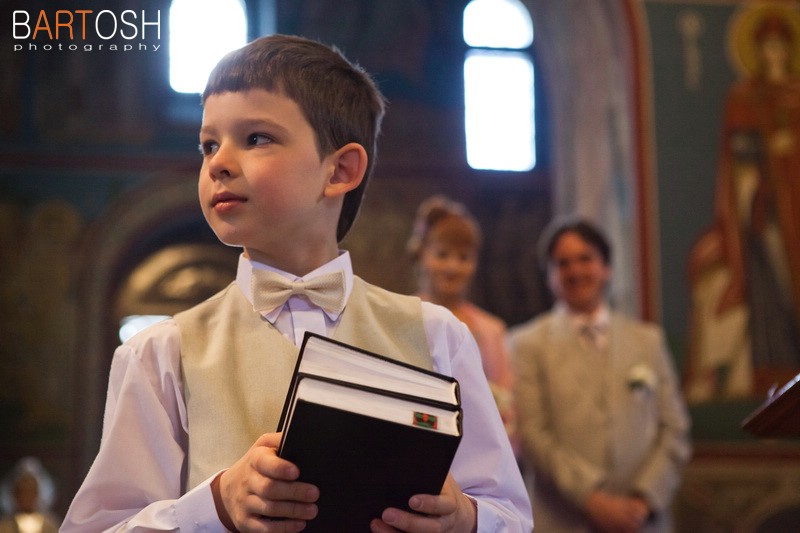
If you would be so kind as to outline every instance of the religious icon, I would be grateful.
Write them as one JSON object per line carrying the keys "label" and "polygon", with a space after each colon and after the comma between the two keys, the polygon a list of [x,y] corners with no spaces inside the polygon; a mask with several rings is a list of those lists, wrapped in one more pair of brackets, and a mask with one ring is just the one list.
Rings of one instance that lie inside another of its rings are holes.
{"label": "religious icon", "polygon": [[687,393],[690,402],[764,395],[771,386],[782,385],[800,371],[800,13],[794,3],[755,2],[744,4],[732,18],[728,33],[730,57],[741,76],[728,91],[723,120],[717,175],[714,224],[700,237],[690,253],[688,270],[692,297],[691,336]]}

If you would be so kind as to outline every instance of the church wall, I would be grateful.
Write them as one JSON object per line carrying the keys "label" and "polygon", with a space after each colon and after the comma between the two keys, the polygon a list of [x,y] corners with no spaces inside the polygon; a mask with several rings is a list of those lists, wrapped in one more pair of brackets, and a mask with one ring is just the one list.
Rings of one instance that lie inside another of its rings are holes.
{"label": "church wall", "polygon": [[[693,288],[690,265],[699,264],[700,237],[706,236],[714,223],[723,140],[724,116],[727,92],[744,75],[733,54],[737,23],[748,18],[753,8],[767,3],[726,0],[702,1],[648,0],[642,4],[647,18],[651,58],[657,185],[658,231],[662,320],[671,346],[681,364],[693,426],[695,456],[687,470],[675,507],[679,531],[794,531],[798,525],[800,454],[796,439],[767,439],[754,437],[742,429],[742,423],[767,397],[767,388],[773,384],[781,387],[800,367],[760,374],[750,368],[746,322],[716,331],[705,351],[699,348],[702,330],[697,319],[701,292]],[[706,386],[708,380],[697,371],[714,360],[719,361],[715,386]],[[788,1],[770,3],[797,12],[798,3]],[[729,358],[728,353],[744,354],[745,360]]]}

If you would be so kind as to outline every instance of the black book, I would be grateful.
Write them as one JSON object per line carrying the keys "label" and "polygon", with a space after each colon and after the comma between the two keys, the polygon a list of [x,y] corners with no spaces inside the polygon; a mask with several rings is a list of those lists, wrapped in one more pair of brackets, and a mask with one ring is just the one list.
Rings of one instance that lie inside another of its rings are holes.
{"label": "black book", "polygon": [[408,499],[415,494],[439,494],[461,439],[461,410],[458,383],[454,378],[416,367],[312,333],[306,333],[279,426],[283,433],[278,454],[300,467],[300,480],[319,486],[318,516],[307,524],[305,531],[314,532],[346,531],[351,532],[369,531],[369,523],[389,506],[408,510]]}

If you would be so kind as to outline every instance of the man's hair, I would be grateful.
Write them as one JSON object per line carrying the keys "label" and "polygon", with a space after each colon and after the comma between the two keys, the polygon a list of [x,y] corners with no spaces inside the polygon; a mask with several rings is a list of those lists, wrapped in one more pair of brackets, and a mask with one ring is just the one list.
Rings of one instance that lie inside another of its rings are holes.
{"label": "man's hair", "polygon": [[604,264],[611,265],[612,251],[608,240],[602,231],[588,220],[578,217],[570,216],[555,219],[545,227],[538,241],[538,254],[541,267],[546,270],[554,249],[561,236],[567,233],[572,233],[576,234],[600,253]]}
{"label": "man's hair", "polygon": [[282,35],[271,35],[256,40],[226,55],[217,65],[211,73],[202,98],[203,105],[209,96],[226,92],[241,92],[253,89],[261,89],[282,94],[296,102],[315,133],[319,154],[323,157],[352,142],[363,146],[367,154],[368,162],[364,178],[359,186],[346,194],[337,227],[337,240],[342,240],[354,222],[376,158],[378,137],[385,108],[385,100],[372,78],[359,66],[347,60],[338,49],[302,37]]}

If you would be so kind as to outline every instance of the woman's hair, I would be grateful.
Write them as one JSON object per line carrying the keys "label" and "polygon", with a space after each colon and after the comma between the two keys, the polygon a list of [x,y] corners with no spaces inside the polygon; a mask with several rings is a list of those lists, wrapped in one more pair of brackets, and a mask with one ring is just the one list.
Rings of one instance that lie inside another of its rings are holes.
{"label": "woman's hair", "polygon": [[457,246],[464,246],[476,249],[480,248],[482,238],[478,223],[463,204],[454,201],[442,195],[435,195],[425,200],[419,205],[413,225],[412,233],[407,245],[407,250],[412,260],[417,261],[425,245],[434,237]]}

